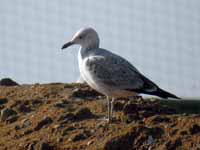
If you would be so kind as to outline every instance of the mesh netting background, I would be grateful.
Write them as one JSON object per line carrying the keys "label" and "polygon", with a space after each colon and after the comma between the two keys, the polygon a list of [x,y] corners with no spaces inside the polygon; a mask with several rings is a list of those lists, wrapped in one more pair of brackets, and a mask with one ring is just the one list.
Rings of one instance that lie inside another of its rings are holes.
{"label": "mesh netting background", "polygon": [[79,76],[77,57],[78,47],[74,46],[65,51],[61,51],[61,47],[80,27],[90,26],[96,29],[101,39],[101,47],[108,49],[126,58],[139,69],[142,73],[155,82],[161,87],[174,93],[180,96],[191,97],[200,97],[200,58],[200,0],[195,0],[191,1],[185,0],[164,1],[160,0],[121,0],[117,1],[113,0],[108,1],[106,0],[97,1],[87,0],[71,0],[67,1],[63,0],[56,1],[42,0],[34,0],[30,1],[24,0],[18,0],[12,1],[2,0],[0,7],[0,78],[6,77],[10,77],[20,83],[33,83],[37,82],[41,83],[56,82],[74,82]]}

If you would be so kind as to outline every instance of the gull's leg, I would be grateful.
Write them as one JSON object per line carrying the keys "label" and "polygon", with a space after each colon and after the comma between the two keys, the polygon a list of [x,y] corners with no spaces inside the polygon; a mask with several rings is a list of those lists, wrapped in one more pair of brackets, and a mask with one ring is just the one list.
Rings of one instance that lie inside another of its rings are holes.
{"label": "gull's leg", "polygon": [[108,107],[108,122],[112,121],[111,120],[111,102],[109,97],[107,95]]}
{"label": "gull's leg", "polygon": [[109,122],[111,122],[111,101],[109,97],[110,96],[106,96],[107,103],[108,107],[107,105],[108,113],[107,111],[108,115],[105,117],[98,120],[103,120]]}
{"label": "gull's leg", "polygon": [[113,116],[113,108],[114,98],[112,98],[111,103],[111,120]]}

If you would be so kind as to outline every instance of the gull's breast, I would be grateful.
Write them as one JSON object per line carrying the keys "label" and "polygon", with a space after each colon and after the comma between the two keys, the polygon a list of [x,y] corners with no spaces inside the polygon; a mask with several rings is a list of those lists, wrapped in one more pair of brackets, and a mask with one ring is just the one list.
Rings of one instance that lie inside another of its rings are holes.
{"label": "gull's breast", "polygon": [[101,83],[98,83],[98,79],[97,78],[91,69],[88,68],[87,63],[87,59],[83,59],[79,64],[79,67],[81,75],[88,84],[90,86],[94,89],[98,91],[99,92],[104,94],[103,89],[106,88],[102,86]]}

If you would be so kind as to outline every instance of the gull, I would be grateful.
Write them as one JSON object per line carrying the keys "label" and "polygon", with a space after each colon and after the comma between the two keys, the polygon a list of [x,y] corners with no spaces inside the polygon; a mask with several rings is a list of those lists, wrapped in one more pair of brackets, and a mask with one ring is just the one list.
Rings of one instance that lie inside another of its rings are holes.
{"label": "gull", "polygon": [[107,50],[99,47],[100,41],[98,34],[94,29],[90,27],[85,27],[87,28],[82,28],[76,32],[74,36],[67,43],[63,45],[62,50],[70,46],[76,44],[81,46],[78,53],[78,63],[81,76],[83,79],[90,87],[103,94],[107,97],[108,105],[108,116],[107,120],[110,122],[112,119],[113,107],[113,103],[116,98],[121,97],[128,97],[133,96],[139,94],[145,94],[154,95],[163,98],[172,98],[179,99],[178,97],[160,88],[153,82],[146,77],[141,73],[128,61],[122,57]]}

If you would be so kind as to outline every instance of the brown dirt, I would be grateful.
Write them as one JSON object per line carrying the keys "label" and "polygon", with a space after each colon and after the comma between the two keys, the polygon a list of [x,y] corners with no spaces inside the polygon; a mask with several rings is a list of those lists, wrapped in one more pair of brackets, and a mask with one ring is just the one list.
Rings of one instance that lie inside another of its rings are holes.
{"label": "brown dirt", "polygon": [[[116,119],[113,123],[109,124],[100,119],[107,115],[107,110],[105,97],[89,88],[85,85],[75,84],[64,84],[57,83],[53,84],[41,84],[14,86],[0,86],[0,103],[1,117],[4,116],[0,123],[0,150],[7,150],[74,150],[84,149],[91,150],[98,150],[102,149],[109,150],[176,150],[200,150],[200,115],[176,114],[176,110],[160,105],[158,101],[150,99],[146,101],[141,99],[135,100],[125,100],[121,99],[115,102],[114,109],[116,110],[114,114]],[[4,114],[10,112],[16,113]]]}

